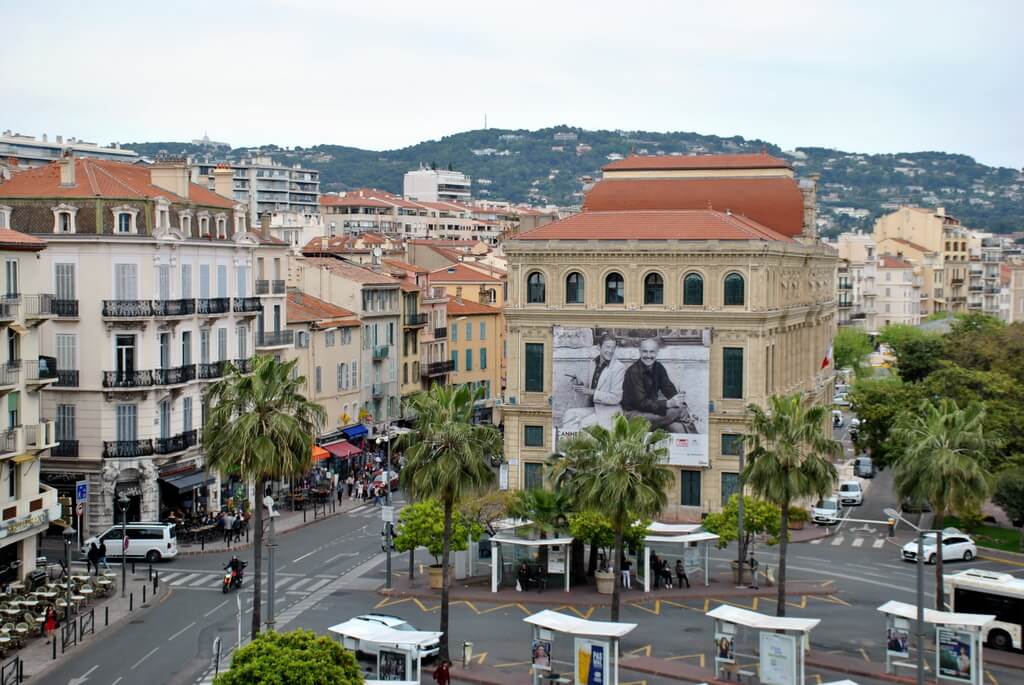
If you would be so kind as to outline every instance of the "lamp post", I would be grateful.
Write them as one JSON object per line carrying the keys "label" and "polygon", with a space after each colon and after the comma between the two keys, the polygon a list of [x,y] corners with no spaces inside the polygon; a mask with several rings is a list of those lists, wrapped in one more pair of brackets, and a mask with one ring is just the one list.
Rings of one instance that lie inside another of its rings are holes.
{"label": "lamp post", "polygon": [[[924,626],[924,536],[928,532],[919,528],[905,519],[895,509],[887,508],[883,513],[891,519],[902,521],[918,532],[917,540],[916,607],[916,669],[917,685],[924,685],[924,639],[925,635]],[[941,583],[936,589],[937,596],[941,596],[943,590]],[[937,554],[941,554],[940,547]]]}
{"label": "lamp post", "polygon": [[[377,437],[375,441],[379,449],[382,444],[386,446],[386,457],[384,473],[385,505],[391,507],[391,469],[390,426],[385,424],[385,434]],[[391,521],[384,521],[384,542],[386,557],[386,589],[390,590],[392,586],[391,541]]]}
{"label": "lamp post", "polygon": [[76,536],[76,530],[72,527],[68,527],[63,532],[63,537],[65,545],[65,565],[66,573],[67,605],[68,617],[70,620],[70,612],[72,605],[72,592],[71,569],[70,565],[71,561],[71,546]]}
{"label": "lamp post", "polygon": [[273,632],[275,628],[275,620],[274,616],[275,602],[274,590],[275,580],[275,552],[276,544],[274,538],[275,528],[274,521],[280,514],[275,508],[275,503],[271,495],[266,495],[261,503],[267,508],[269,523],[269,531],[266,545],[268,549],[268,572],[267,576],[268,582],[267,596],[266,627],[269,632]]}
{"label": "lamp post", "polygon": [[129,503],[129,499],[123,491],[119,494],[118,501],[121,513],[122,533],[121,545],[122,549],[122,570],[121,597],[124,598],[126,594],[126,572],[127,566],[126,562],[127,542],[126,519],[126,514]]}

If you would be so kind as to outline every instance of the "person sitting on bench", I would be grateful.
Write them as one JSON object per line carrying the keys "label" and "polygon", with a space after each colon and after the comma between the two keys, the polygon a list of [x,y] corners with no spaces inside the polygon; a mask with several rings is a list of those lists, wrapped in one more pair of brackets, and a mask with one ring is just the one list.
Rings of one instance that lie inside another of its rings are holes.
{"label": "person sitting on bench", "polygon": [[690,584],[687,576],[683,562],[681,559],[677,559],[675,566],[675,571],[677,578],[677,584],[681,589],[684,583],[685,583],[686,588],[690,588]]}

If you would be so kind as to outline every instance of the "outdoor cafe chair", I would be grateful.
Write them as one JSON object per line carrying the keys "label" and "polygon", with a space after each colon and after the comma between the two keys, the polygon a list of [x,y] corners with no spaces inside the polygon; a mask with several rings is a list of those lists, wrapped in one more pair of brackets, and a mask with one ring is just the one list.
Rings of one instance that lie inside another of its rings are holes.
{"label": "outdoor cafe chair", "polygon": [[44,624],[46,620],[31,613],[25,613],[23,616],[23,620],[26,625],[29,635],[33,636],[37,636],[41,634],[43,622]]}

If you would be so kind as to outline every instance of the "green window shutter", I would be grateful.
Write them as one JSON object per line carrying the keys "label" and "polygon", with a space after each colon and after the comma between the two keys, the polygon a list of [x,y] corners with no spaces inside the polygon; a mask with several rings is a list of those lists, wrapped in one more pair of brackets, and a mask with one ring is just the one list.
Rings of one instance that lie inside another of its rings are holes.
{"label": "green window shutter", "polygon": [[530,392],[544,392],[544,344],[540,343],[526,343],[524,356],[525,366],[525,391]]}
{"label": "green window shutter", "polygon": [[734,348],[728,347],[723,349],[723,363],[722,398],[742,399],[743,395],[743,348]]}
{"label": "green window shutter", "polygon": [[544,447],[544,430],[543,426],[527,425],[524,428],[524,446],[531,447]]}
{"label": "green window shutter", "polygon": [[723,433],[721,436],[721,445],[720,454],[723,456],[739,456],[742,452],[742,442],[743,436],[739,434],[733,434]]}
{"label": "green window shutter", "polygon": [[684,470],[680,472],[681,484],[681,505],[686,506],[701,506],[701,471],[692,471]]}
{"label": "green window shutter", "polygon": [[735,473],[721,473],[721,503],[724,508],[731,496],[739,492],[739,474]]}
{"label": "green window shutter", "polygon": [[684,280],[684,305],[703,305],[703,278],[698,274],[688,274]]}
{"label": "green window shutter", "polygon": [[458,371],[458,351],[452,351],[451,354],[452,367],[452,371]]}
{"label": "green window shutter", "polygon": [[524,489],[527,490],[539,489],[543,488],[543,465],[539,463],[526,462],[524,465]]}

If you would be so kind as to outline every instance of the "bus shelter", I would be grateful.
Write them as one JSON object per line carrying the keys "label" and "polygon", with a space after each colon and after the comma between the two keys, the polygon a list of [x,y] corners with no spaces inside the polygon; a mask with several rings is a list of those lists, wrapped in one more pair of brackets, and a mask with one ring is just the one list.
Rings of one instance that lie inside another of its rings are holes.
{"label": "bus shelter", "polygon": [[[714,619],[715,678],[719,679],[722,673],[752,676],[754,671],[745,671],[737,658],[744,657],[750,659],[749,663],[757,662],[759,682],[763,685],[802,685],[805,681],[804,653],[808,645],[810,631],[820,623],[820,619],[794,618],[770,616],[732,606],[722,605],[705,614]],[[758,631],[758,655],[736,651],[735,646],[739,627]]]}
{"label": "bus shelter", "polygon": [[[591,621],[549,610],[545,610],[522,619],[534,627],[531,645],[531,676],[533,685],[544,683],[558,683],[568,685],[587,685],[594,683],[619,685],[619,641],[638,626],[634,623]],[[568,645],[568,638],[572,638],[574,672],[571,678],[552,671],[553,654],[562,653],[561,641]]]}
{"label": "bus shelter", "polygon": [[[491,547],[491,593],[497,593],[504,571],[502,549],[519,547],[532,550],[536,550],[542,547],[549,547],[546,573],[551,574],[561,574],[564,578],[564,592],[570,592],[571,562],[570,548],[574,538],[570,537],[564,537],[541,539],[520,538],[506,533],[500,533],[490,539]],[[512,574],[517,573],[513,564],[510,568]],[[514,565],[514,555],[509,556]]]}
{"label": "bus shelter", "polygon": [[421,682],[423,652],[432,646],[436,646],[442,634],[436,631],[412,631],[398,630],[381,624],[355,619],[351,619],[345,622],[328,628],[329,632],[339,635],[344,646],[354,652],[377,653],[377,680],[392,683],[412,684]]}
{"label": "bus shelter", "polygon": [[683,563],[688,577],[691,571],[700,571],[704,578],[705,586],[709,585],[709,569],[710,547],[720,539],[718,535],[698,530],[700,525],[686,524],[664,524],[655,522],[650,525],[644,540],[644,592],[651,592],[651,562],[652,546],[668,547],[682,556]]}
{"label": "bus shelter", "polygon": [[[935,626],[936,665],[935,672],[939,678],[975,685],[982,685],[984,635],[990,623],[996,619],[995,615],[973,614],[941,611],[925,608],[923,614],[924,622]],[[916,664],[909,661],[911,627],[917,618],[917,605],[890,600],[877,609],[886,615],[886,673],[892,673],[895,666],[916,669]]]}

